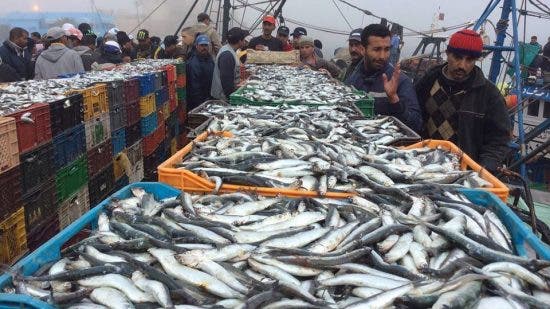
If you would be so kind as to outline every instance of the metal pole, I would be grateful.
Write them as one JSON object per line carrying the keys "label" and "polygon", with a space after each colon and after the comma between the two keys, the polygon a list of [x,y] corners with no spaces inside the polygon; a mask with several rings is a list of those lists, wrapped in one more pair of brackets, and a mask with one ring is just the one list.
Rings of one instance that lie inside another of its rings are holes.
{"label": "metal pole", "polygon": [[[501,68],[502,51],[496,49],[493,53],[493,58],[492,58],[490,70],[488,78],[490,80],[494,83],[497,81]],[[495,44],[496,47],[503,47],[506,36],[506,31],[508,24],[500,30],[497,22],[497,38]],[[504,0],[500,21],[508,21],[511,9],[511,5],[510,0]],[[514,25],[515,20],[511,21]]]}
{"label": "metal pole", "polygon": [[224,0],[223,13],[223,20],[222,35],[222,39],[225,43],[227,33],[229,29],[230,13],[231,5],[230,0]]}
{"label": "metal pole", "polygon": [[286,1],[287,0],[282,0],[279,6],[274,13],[274,16],[276,20],[277,18],[280,14],[281,14],[283,6],[285,5]]}
{"label": "metal pole", "polygon": [[489,4],[478,20],[477,20],[475,26],[474,24],[473,30],[478,31],[478,30],[488,17],[493,11],[500,2],[500,0],[498,0],[491,3],[489,3]]}
{"label": "metal pole", "polygon": [[203,12],[206,13],[211,4],[211,1],[213,0],[208,0],[204,9]]}
{"label": "metal pole", "polygon": [[[518,111],[517,115],[518,119],[518,139],[520,147],[520,153],[523,158],[526,154],[525,135],[523,123],[523,101],[521,97],[522,91],[522,85],[521,72],[519,60],[519,49],[518,34],[517,13],[516,0],[505,0],[503,11],[503,15],[506,9],[512,13],[513,37],[513,43],[515,51],[514,63],[515,87],[515,94],[517,95],[518,103]],[[520,173],[523,178],[527,179],[526,167],[524,162],[520,164]]]}
{"label": "metal pole", "polygon": [[174,36],[179,36],[179,32],[180,30],[183,26],[189,17],[197,3],[198,3],[198,0],[195,0],[192,5],[191,7],[182,21],[175,32]]}

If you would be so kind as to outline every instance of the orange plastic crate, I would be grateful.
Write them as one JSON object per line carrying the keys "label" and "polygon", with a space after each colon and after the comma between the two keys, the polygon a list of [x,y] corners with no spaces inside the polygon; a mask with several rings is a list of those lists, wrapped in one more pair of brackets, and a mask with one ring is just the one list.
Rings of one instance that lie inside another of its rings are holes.
{"label": "orange plastic crate", "polygon": [[6,171],[15,166],[19,164],[19,152],[18,143],[16,122],[14,118],[8,117],[0,117],[0,173]]}
{"label": "orange plastic crate", "polygon": [[186,75],[179,75],[176,80],[176,84],[178,88],[184,88],[186,85]]}
{"label": "orange plastic crate", "polygon": [[443,149],[451,152],[460,156],[460,166],[461,170],[472,170],[479,173],[479,176],[485,180],[493,184],[493,188],[480,188],[490,192],[498,196],[502,201],[506,202],[509,194],[509,188],[502,182],[488,171],[481,166],[472,159],[457,146],[452,142],[441,140],[425,140],[405,147],[403,149],[411,149],[427,147],[434,149],[439,147]]}
{"label": "orange plastic crate", "polygon": [[[181,162],[183,157],[190,153],[193,147],[193,143],[189,143],[182,149],[158,166],[158,181],[165,183],[188,192],[197,193],[211,193],[215,188],[215,184],[207,180],[188,170],[173,168],[175,164]],[[243,191],[252,192],[265,196],[309,197],[321,197],[316,191],[299,190],[279,188],[259,187],[237,185],[227,184],[223,184],[219,192],[222,193],[227,193]],[[234,135],[229,132],[202,132],[194,141],[198,142],[206,140],[210,134],[220,135],[226,137],[231,137]],[[331,198],[345,198],[355,195],[353,193],[327,192],[324,197]]]}
{"label": "orange plastic crate", "polygon": [[176,67],[173,65],[167,65],[162,68],[166,71],[166,74],[168,83],[171,83],[176,81],[177,76],[176,71]]}

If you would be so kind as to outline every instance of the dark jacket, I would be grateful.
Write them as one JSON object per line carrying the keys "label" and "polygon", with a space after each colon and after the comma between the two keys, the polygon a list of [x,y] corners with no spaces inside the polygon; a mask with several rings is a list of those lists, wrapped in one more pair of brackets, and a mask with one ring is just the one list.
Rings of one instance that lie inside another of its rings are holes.
{"label": "dark jacket", "polygon": [[5,64],[13,68],[16,73],[15,80],[21,80],[32,79],[34,74],[31,63],[31,59],[32,55],[26,48],[23,52],[23,57],[19,57],[14,47],[6,40],[0,47],[0,56]]}
{"label": "dark jacket", "polygon": [[[460,107],[457,132],[458,146],[474,160],[492,172],[501,164],[508,150],[507,144],[510,138],[511,125],[504,99],[495,85],[485,78],[481,69],[476,66],[473,72],[474,76],[470,87],[466,89],[464,93],[460,95]],[[415,86],[419,101],[424,115],[426,115],[425,104],[430,95],[430,91],[436,80],[442,76],[442,68],[447,64],[443,64],[428,71],[423,78],[419,80]],[[424,129],[423,138],[430,138]]]}
{"label": "dark jacket", "polygon": [[13,82],[18,81],[17,77],[18,75],[16,71],[9,65],[6,64],[2,62],[2,58],[0,56],[0,83]]}
{"label": "dark jacket", "polygon": [[392,78],[394,67],[388,63],[384,69],[371,74],[367,73],[364,64],[364,60],[360,60],[352,74],[345,80],[345,84],[353,86],[358,89],[366,92],[373,96],[375,100],[375,114],[388,115],[393,116],[397,118],[414,131],[420,132],[422,125],[422,117],[416,94],[411,80],[406,75],[402,73],[399,80],[398,95],[400,101],[394,104],[390,104],[384,89],[382,74],[386,73],[388,80]]}
{"label": "dark jacket", "polygon": [[352,74],[356,67],[361,61],[361,59],[357,59],[359,60],[353,61],[353,59],[341,75],[341,80],[344,81],[349,78],[350,75]]}
{"label": "dark jacket", "polygon": [[210,93],[214,68],[214,61],[209,53],[206,57],[202,57],[194,53],[191,56],[186,63],[187,88],[186,92],[187,100],[187,110],[190,111],[205,101],[210,99],[211,97]]}
{"label": "dark jacket", "polygon": [[75,51],[79,54],[82,60],[85,71],[91,71],[91,66],[94,61],[94,51],[89,48],[90,47],[84,46],[77,46],[72,49]]}

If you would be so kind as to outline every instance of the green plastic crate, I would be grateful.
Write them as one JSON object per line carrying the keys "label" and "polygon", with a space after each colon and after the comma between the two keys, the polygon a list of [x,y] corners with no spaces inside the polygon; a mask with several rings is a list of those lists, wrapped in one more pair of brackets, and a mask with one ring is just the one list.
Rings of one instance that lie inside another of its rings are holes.
{"label": "green plastic crate", "polygon": [[177,99],[180,100],[185,100],[186,96],[186,88],[177,88]]}
{"label": "green plastic crate", "polygon": [[176,62],[175,64],[176,70],[176,74],[179,75],[185,75],[186,73],[186,66],[185,62]]}
{"label": "green plastic crate", "polygon": [[59,170],[56,174],[56,179],[57,201],[60,202],[65,200],[78,190],[80,188],[88,182],[88,173],[87,158],[85,154],[72,163],[65,167]]}
{"label": "green plastic crate", "polygon": [[375,116],[374,113],[374,97],[373,97],[369,95],[365,94],[365,98],[358,101],[354,103],[357,107],[362,113],[364,117],[368,118],[372,118]]}
{"label": "green plastic crate", "polygon": [[[248,99],[243,96],[245,86],[238,89],[230,95],[229,103],[232,105],[240,105],[263,106],[278,106],[282,104],[281,102],[277,102],[257,101]],[[361,91],[354,91],[354,93],[362,95],[365,98],[353,103],[360,110],[364,117],[368,118],[372,118],[374,115],[374,99],[372,96],[368,96],[365,92]],[[312,103],[296,100],[298,101],[288,101],[283,103],[285,104],[292,105],[319,106],[323,104]]]}

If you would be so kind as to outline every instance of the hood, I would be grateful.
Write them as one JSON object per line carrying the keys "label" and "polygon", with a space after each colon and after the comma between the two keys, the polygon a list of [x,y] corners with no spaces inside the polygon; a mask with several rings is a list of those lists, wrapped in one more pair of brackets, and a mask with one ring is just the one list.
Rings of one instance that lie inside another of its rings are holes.
{"label": "hood", "polygon": [[74,51],[78,53],[79,56],[80,54],[80,56],[87,52],[91,50],[89,47],[85,46],[77,46],[73,48]]}
{"label": "hood", "polygon": [[42,57],[50,62],[54,63],[58,61],[69,49],[65,46],[61,44],[52,44],[49,48],[41,53],[40,57]]}

